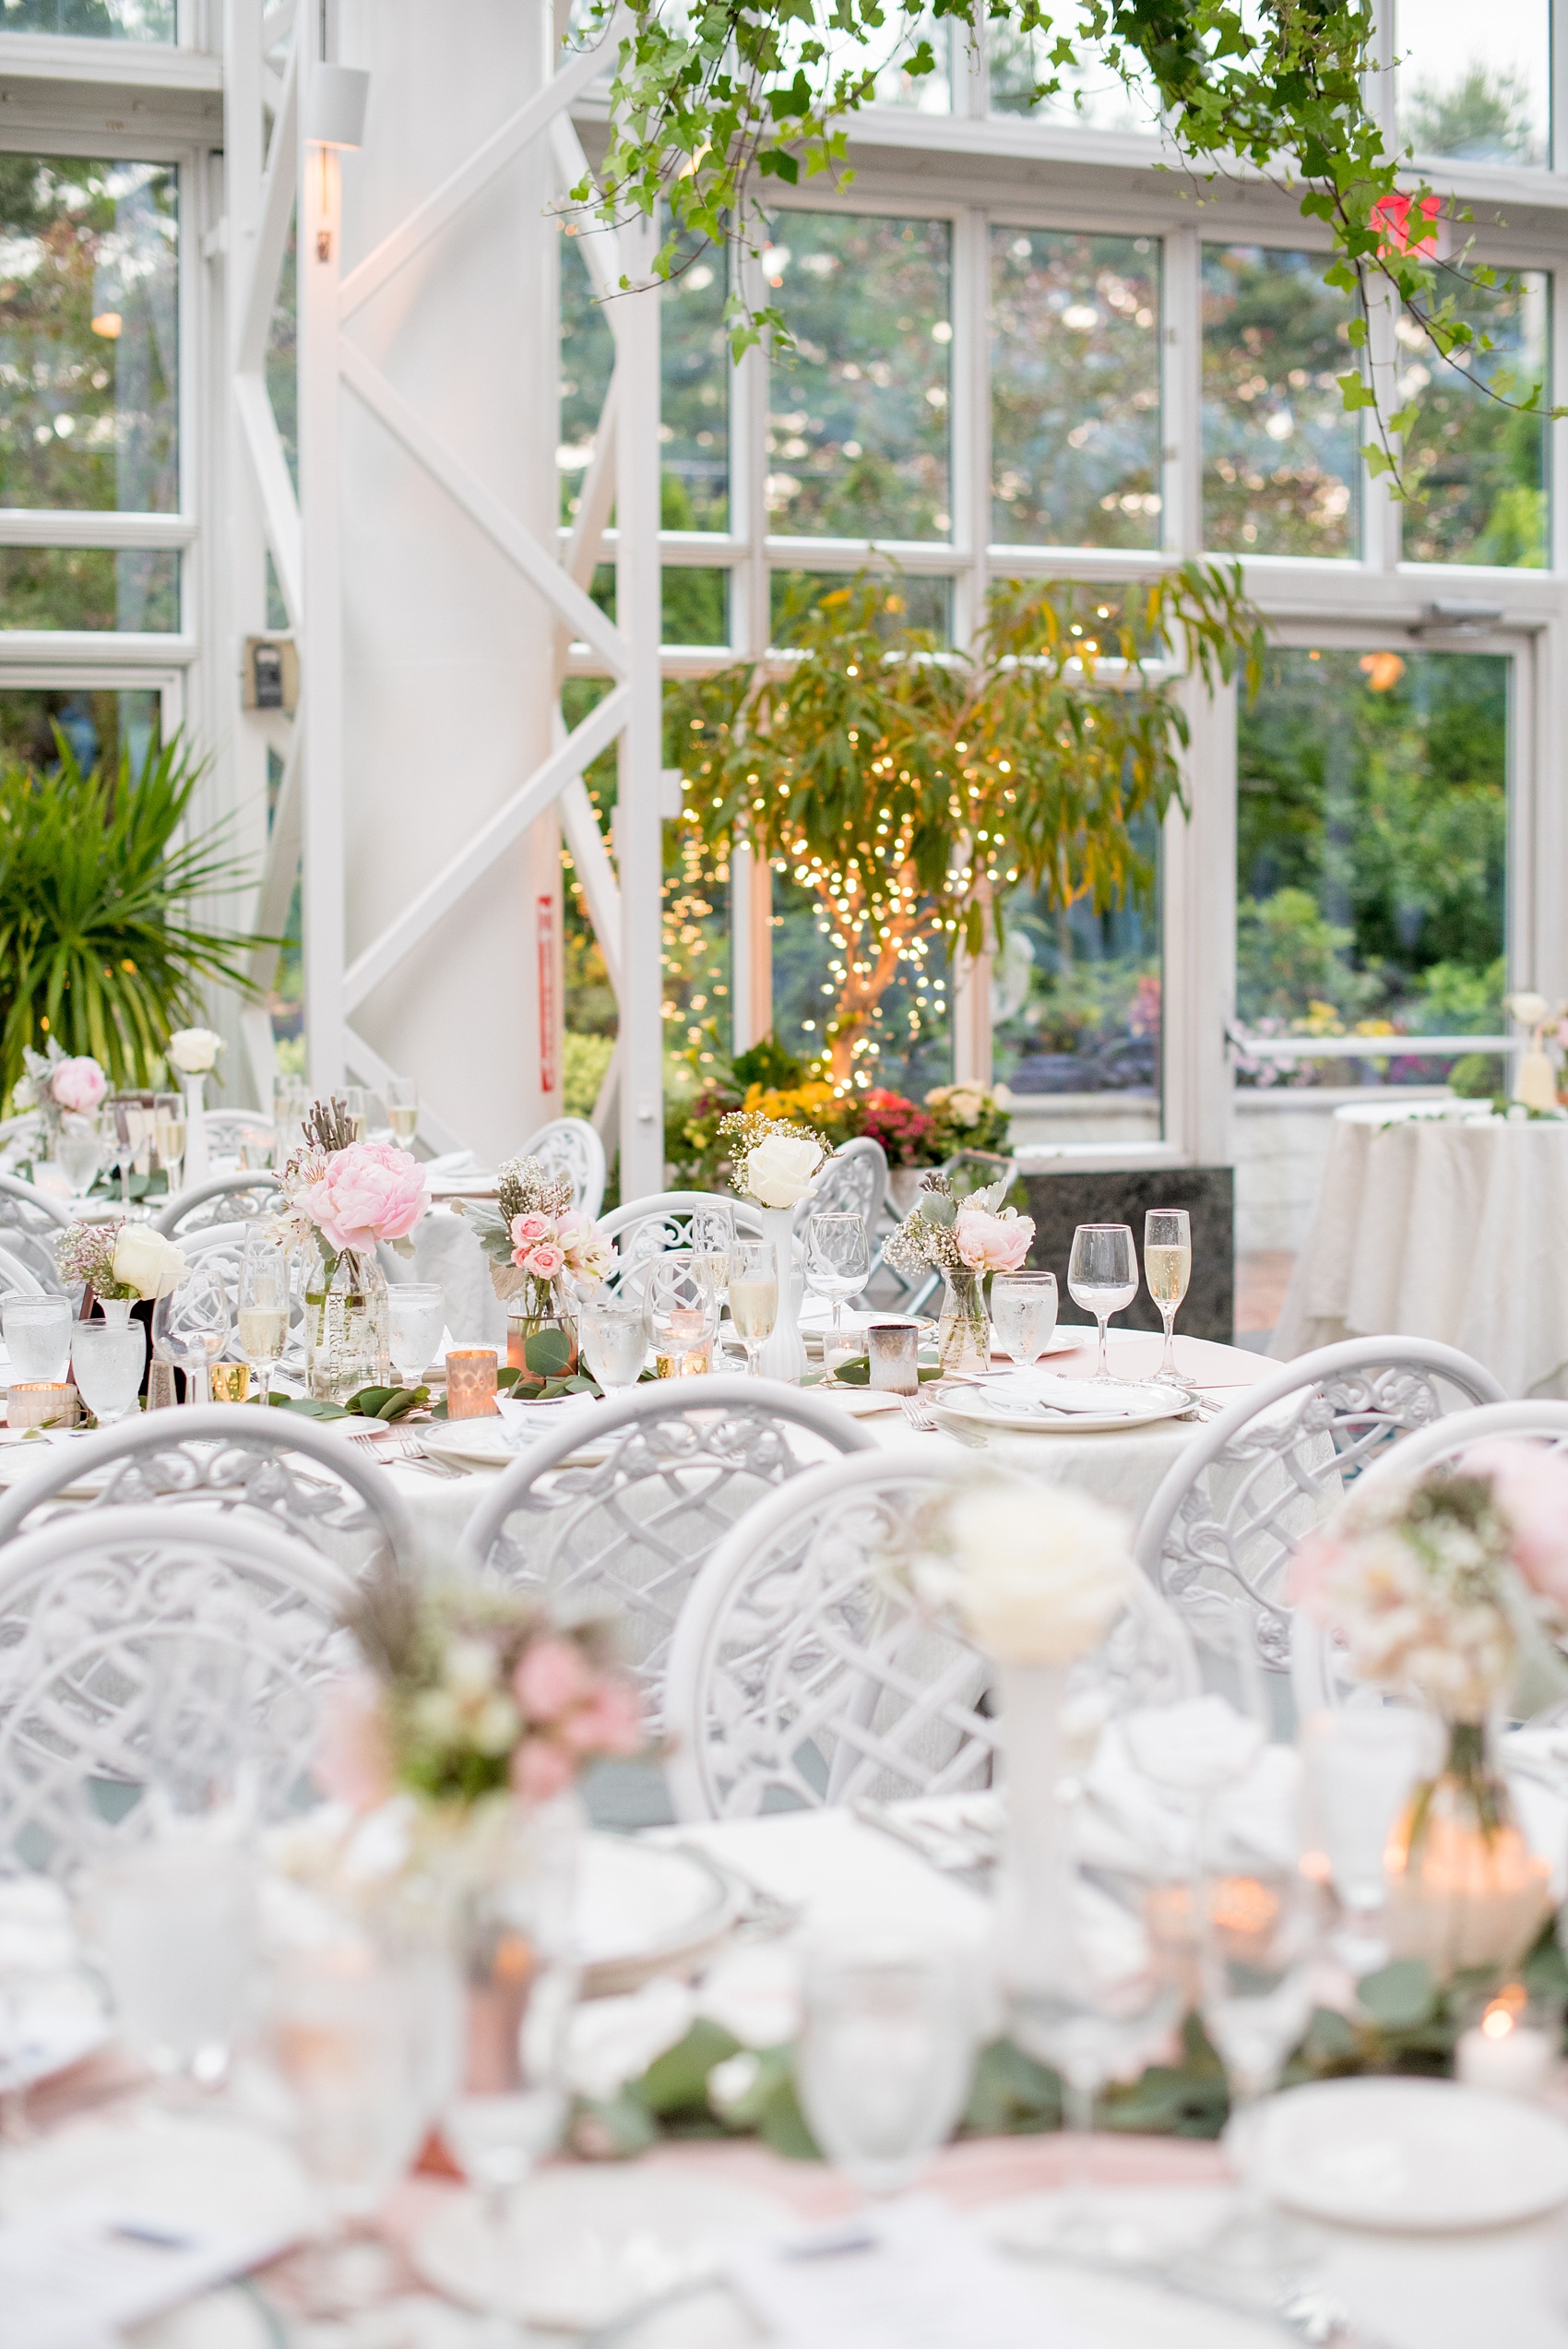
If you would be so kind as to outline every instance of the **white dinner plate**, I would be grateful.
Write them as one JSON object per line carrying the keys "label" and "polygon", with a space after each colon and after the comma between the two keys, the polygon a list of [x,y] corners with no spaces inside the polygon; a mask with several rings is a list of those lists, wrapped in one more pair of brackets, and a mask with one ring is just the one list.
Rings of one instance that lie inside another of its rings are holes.
{"label": "white dinner plate", "polygon": [[7,2204],[15,2213],[39,2203],[79,2196],[113,2201],[125,2213],[153,2224],[235,2232],[286,2242],[309,2230],[318,2201],[292,2153],[273,2135],[234,2124],[165,2115],[143,2107],[128,2119],[82,2120],[9,2151],[6,2169]]}
{"label": "white dinner plate", "polygon": [[1568,2200],[1568,2124],[1530,2104],[1442,2081],[1370,2077],[1317,2082],[1276,2096],[1265,2118],[1260,2151],[1261,2174],[1272,2199],[1304,2214],[1343,2225],[1428,2233],[1503,2225],[1538,2216]]}
{"label": "white dinner plate", "polygon": [[[1102,1388],[1094,1382],[1047,1377],[1017,1381],[1017,1401],[1006,1396],[1011,1380],[994,1377],[977,1386],[950,1386],[927,1397],[935,1413],[1011,1432],[1085,1434],[1129,1429],[1170,1419],[1191,1408],[1191,1398],[1182,1390],[1115,1384]],[[1061,1403],[1061,1409],[1035,1410],[1034,1401]]]}
{"label": "white dinner plate", "polygon": [[413,2263],[426,2281],[462,2304],[488,2307],[552,2331],[576,2332],[605,2325],[710,2266],[738,2239],[780,2235],[793,2224],[789,2206],[771,2197],[707,2177],[687,2179],[646,2169],[597,2164],[554,2171],[528,2183],[513,2201],[505,2237],[498,2244],[479,2196],[453,2197],[414,2240]]}
{"label": "white dinner plate", "polygon": [[[554,1408],[547,1407],[526,1418],[504,1417],[431,1422],[419,1427],[420,1442],[434,1456],[461,1465],[498,1468],[509,1465],[546,1437],[552,1437],[580,1413],[587,1417],[586,1406],[581,1402]],[[586,1435],[583,1450],[572,1456],[575,1462],[603,1457],[603,1445]]]}
{"label": "white dinner plate", "polygon": [[584,1990],[594,1996],[630,1991],[659,1973],[678,1970],[704,1953],[730,1929],[739,1906],[739,1887],[703,1854],[688,1849],[662,1847],[616,1834],[590,1833],[584,1839],[574,1911],[574,1937],[584,1969]]}

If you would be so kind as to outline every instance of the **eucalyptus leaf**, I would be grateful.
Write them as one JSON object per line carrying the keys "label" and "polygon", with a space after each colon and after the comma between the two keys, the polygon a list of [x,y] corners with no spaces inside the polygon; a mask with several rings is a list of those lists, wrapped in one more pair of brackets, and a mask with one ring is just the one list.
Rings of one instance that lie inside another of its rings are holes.
{"label": "eucalyptus leaf", "polygon": [[1438,1992],[1431,1974],[1424,1961],[1414,1958],[1396,1960],[1360,1980],[1358,1994],[1360,2005],[1382,2030],[1394,2032],[1409,2031],[1431,2021],[1438,2008]]}
{"label": "eucalyptus leaf", "polygon": [[268,1397],[271,1408],[286,1410],[315,1420],[331,1421],[350,1415],[345,1407],[310,1397],[293,1397],[275,1391]]}
{"label": "eucalyptus leaf", "polygon": [[575,1351],[574,1342],[568,1332],[554,1327],[543,1327],[529,1332],[524,1340],[524,1356],[526,1368],[536,1377],[551,1378],[564,1377],[568,1371]]}

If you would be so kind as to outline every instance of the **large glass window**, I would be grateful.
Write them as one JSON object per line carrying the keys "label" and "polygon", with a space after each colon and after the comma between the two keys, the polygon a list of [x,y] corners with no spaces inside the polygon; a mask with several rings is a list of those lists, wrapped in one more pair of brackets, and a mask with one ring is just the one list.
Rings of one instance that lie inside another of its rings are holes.
{"label": "large glass window", "polygon": [[665,287],[661,308],[661,526],[672,530],[724,531],[729,519],[729,395],[731,366],[724,321],[726,293],[725,256],[721,248],[697,250]]}
{"label": "large glass window", "polygon": [[1399,136],[1421,156],[1504,166],[1545,167],[1550,159],[1551,49],[1550,0],[1497,0],[1481,14],[1464,0],[1399,0],[1396,21]]}
{"label": "large glass window", "polygon": [[1474,352],[1457,367],[1444,361],[1411,320],[1400,319],[1401,402],[1414,398],[1419,414],[1405,445],[1420,476],[1422,497],[1403,508],[1403,553],[1410,560],[1541,567],[1548,558],[1547,425],[1542,414],[1523,412],[1515,404],[1532,385],[1546,388],[1550,281],[1543,272],[1524,272],[1503,278],[1496,288],[1467,287],[1464,309],[1471,324],[1496,346],[1490,352]]}
{"label": "large glass window", "polygon": [[614,363],[613,340],[572,230],[567,226],[560,240],[559,292],[560,312],[558,460],[562,519],[570,521],[580,507],[582,481],[594,454],[595,436]]}
{"label": "large glass window", "polygon": [[172,632],[180,626],[180,558],[176,553],[141,549],[123,550],[0,546],[0,627],[8,630],[69,630]]}
{"label": "large glass window", "polygon": [[172,513],[178,508],[176,173],[158,163],[0,154],[0,507]]}
{"label": "large glass window", "polygon": [[83,770],[97,765],[116,771],[123,752],[128,756],[133,771],[139,771],[148,748],[160,738],[160,698],[157,690],[105,688],[86,684],[69,688],[0,687],[0,757],[23,762],[44,773],[58,765],[57,729]]}
{"label": "large glass window", "polygon": [[[986,42],[991,112],[1004,115],[1028,114],[1049,123],[1075,124],[1102,132],[1153,134],[1158,130],[1158,104],[1151,90],[1136,82],[1130,89],[1092,42],[1075,42],[1083,63],[1063,70],[1050,63],[1057,31],[1048,24],[1027,32],[994,19],[986,26]],[[1033,90],[1060,77],[1062,89],[1036,104]]]}
{"label": "large glass window", "polygon": [[1345,413],[1336,376],[1356,364],[1348,336],[1352,312],[1348,298],[1324,286],[1322,256],[1253,246],[1205,246],[1202,265],[1204,461],[1204,544],[1215,552],[1342,557],[1360,553],[1360,458],[1356,421]]}
{"label": "large glass window", "polygon": [[85,38],[171,43],[176,39],[176,0],[0,0],[0,30]]}
{"label": "large glass window", "polygon": [[992,461],[992,537],[998,543],[1154,548],[1160,543],[1159,247],[1148,237],[1095,237],[993,227],[991,240]]}
{"label": "large glass window", "polygon": [[952,529],[949,447],[951,316],[949,226],[945,221],[791,212],[777,214],[763,268],[797,342],[795,352],[770,367],[767,442],[769,528],[780,533],[943,539]]}

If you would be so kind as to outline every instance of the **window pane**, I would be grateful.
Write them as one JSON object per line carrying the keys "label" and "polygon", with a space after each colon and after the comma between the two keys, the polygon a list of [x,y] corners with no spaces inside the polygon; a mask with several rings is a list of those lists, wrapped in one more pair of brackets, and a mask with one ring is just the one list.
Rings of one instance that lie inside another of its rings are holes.
{"label": "window pane", "polygon": [[992,966],[992,1043],[994,1074],[1016,1097],[1012,1133],[1016,1142],[1140,1141],[1158,1139],[1162,1130],[1160,1056],[1162,971],[1159,926],[1158,828],[1151,818],[1141,827],[1140,849],[1154,861],[1157,878],[1150,900],[1099,914],[1083,901],[1067,911],[1050,910],[1045,894],[1018,889],[1008,905],[1004,949]]}
{"label": "window pane", "polygon": [[160,700],[158,692],[142,689],[121,690],[84,686],[66,689],[0,688],[0,757],[18,760],[44,772],[58,765],[54,731],[57,726],[84,770],[98,763],[116,771],[122,750],[127,751],[133,770],[138,772],[149,746],[160,739]]}
{"label": "window pane", "polygon": [[946,222],[789,212],[775,216],[776,244],[763,254],[769,285],[798,341],[793,358],[777,361],[770,371],[767,500],[772,531],[851,537],[941,538],[951,533],[949,475],[950,232]]}
{"label": "window pane", "polygon": [[[930,631],[942,647],[952,642],[952,582],[948,579],[902,577],[887,581],[884,605],[888,631],[911,627]],[[831,592],[841,591],[849,584],[845,574],[774,571],[770,585],[770,632],[773,642],[787,642],[791,622]]]}
{"label": "window pane", "polygon": [[1508,284],[1467,290],[1464,315],[1498,347],[1460,369],[1443,361],[1413,323],[1402,317],[1397,326],[1406,364],[1401,372],[1399,399],[1416,399],[1420,414],[1406,445],[1420,472],[1424,501],[1402,507],[1402,546],[1406,559],[1539,567],[1545,565],[1548,531],[1546,420],[1500,405],[1479,387],[1491,380],[1509,399],[1520,399],[1528,384],[1545,382],[1550,281],[1542,272],[1521,272]]}
{"label": "window pane", "polygon": [[172,551],[0,547],[0,627],[6,629],[53,629],[162,632],[179,630],[180,557]]}
{"label": "window pane", "polygon": [[[901,962],[898,974],[880,998],[868,1031],[869,1049],[855,1058],[856,1081],[861,1090],[883,1086],[920,1101],[928,1089],[951,1080],[952,1064],[948,969],[943,948],[933,945],[912,963]],[[843,954],[833,943],[836,927],[814,892],[776,870],[773,880],[773,1032],[790,1052],[809,1061],[825,1051],[825,1031],[833,1018],[843,986]]]}
{"label": "window pane", "polygon": [[662,638],[666,645],[724,647],[730,642],[729,617],[730,572],[720,569],[666,566],[662,570]]}
{"label": "window pane", "polygon": [[661,522],[665,529],[722,531],[728,528],[729,390],[731,367],[724,322],[726,275],[723,249],[706,247],[666,286],[661,304]]}
{"label": "window pane", "polygon": [[[810,37],[826,41],[826,53],[836,72],[872,73],[875,84],[872,102],[879,107],[899,107],[934,114],[951,112],[953,33],[951,25],[926,15],[914,22],[893,13],[883,29],[863,43],[851,37],[835,35],[814,25]],[[934,71],[917,77],[906,71],[904,64],[921,39],[928,41],[934,58]],[[798,31],[784,43],[787,55],[803,36]]]}
{"label": "window pane", "polygon": [[[1265,686],[1239,721],[1237,1000],[1241,1024],[1261,1034],[1402,1036],[1503,1031],[1509,663],[1504,656],[1432,651],[1282,650],[1269,655]],[[1243,1084],[1329,1085],[1445,1081],[1449,1064],[1384,1051],[1374,1059],[1341,1058],[1242,1068]]]}
{"label": "window pane", "polygon": [[1326,256],[1246,246],[1205,246],[1203,257],[1204,372],[1204,538],[1209,550],[1288,555],[1353,556],[1360,552],[1360,461],[1356,423],[1344,411],[1336,376],[1357,364],[1348,338],[1352,304],[1322,282]]}
{"label": "window pane", "polygon": [[992,230],[992,538],[998,542],[1150,548],[1160,543],[1159,250],[1156,239],[1051,234],[997,227]]}
{"label": "window pane", "polygon": [[1413,145],[1418,154],[1505,166],[1546,166],[1550,157],[1550,27],[1549,0],[1498,0],[1480,16],[1462,0],[1399,0],[1396,21],[1395,52],[1403,58],[1397,78],[1399,141]]}
{"label": "window pane", "polygon": [[172,42],[176,39],[176,0],[0,0],[0,30],[89,38]]}
{"label": "window pane", "polygon": [[0,155],[0,507],[172,511],[177,507],[176,173],[151,163]]}
{"label": "window pane", "polygon": [[1058,70],[1048,62],[1058,34],[1056,29],[1038,28],[1028,33],[992,19],[986,30],[991,112],[999,115],[1028,114],[1044,123],[1077,124],[1099,131],[1153,134],[1158,131],[1158,109],[1153,93],[1141,85],[1129,89],[1091,41],[1075,41],[1083,65],[1061,71],[1062,90],[1036,106],[1030,101],[1033,88],[1055,78]]}
{"label": "window pane", "polygon": [[569,522],[578,510],[583,476],[592,458],[597,429],[613,364],[613,339],[600,305],[595,298],[586,265],[569,227],[559,243],[560,352],[558,464],[560,472],[562,520]]}

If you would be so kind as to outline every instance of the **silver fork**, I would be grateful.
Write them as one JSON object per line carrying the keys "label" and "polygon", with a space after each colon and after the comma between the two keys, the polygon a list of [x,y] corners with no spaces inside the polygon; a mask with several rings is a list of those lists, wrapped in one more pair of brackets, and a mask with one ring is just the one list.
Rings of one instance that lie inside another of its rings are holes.
{"label": "silver fork", "polygon": [[902,1412],[909,1425],[919,1432],[941,1432],[937,1421],[923,1399],[918,1394],[900,1398]]}

